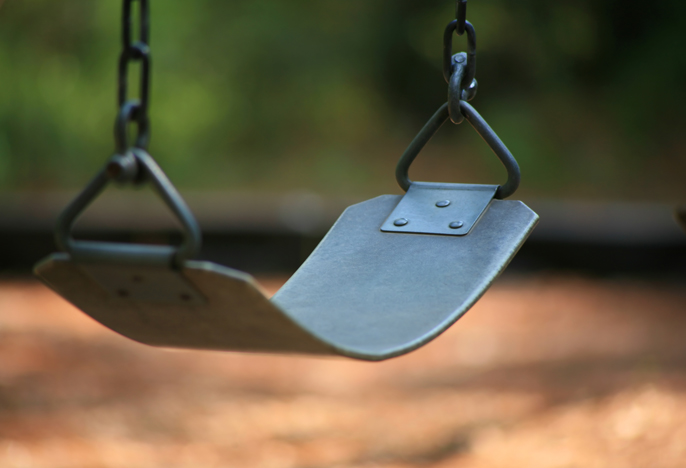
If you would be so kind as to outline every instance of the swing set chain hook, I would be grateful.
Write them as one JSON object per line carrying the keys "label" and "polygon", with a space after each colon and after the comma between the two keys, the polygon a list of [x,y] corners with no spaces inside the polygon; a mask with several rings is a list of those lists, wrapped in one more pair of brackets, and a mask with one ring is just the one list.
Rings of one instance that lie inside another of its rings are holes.
{"label": "swing set chain hook", "polygon": [[[68,253],[77,261],[122,264],[180,266],[198,253],[201,245],[201,233],[198,225],[187,205],[161,169],[145,149],[149,139],[149,124],[148,111],[150,87],[150,51],[148,46],[150,21],[148,0],[123,0],[122,36],[123,49],[119,58],[118,79],[118,110],[114,128],[116,152],[86,187],[67,207],[58,218],[55,234],[56,242],[60,249]],[[131,244],[75,240],[71,235],[72,226],[80,215],[106,187],[111,182],[140,184],[148,182],[175,215],[182,227],[183,240],[180,246]],[[136,61],[141,62],[139,99],[128,99],[128,88],[127,77],[129,64]],[[132,29],[133,25],[132,4],[137,1],[139,9],[139,32],[137,40],[133,38]],[[128,130],[131,123],[136,124],[138,132],[134,145],[129,144]]]}
{"label": "swing set chain hook", "polygon": [[[445,30],[443,38],[443,74],[448,85],[448,101],[435,113],[410,144],[401,157],[396,168],[396,179],[401,188],[407,192],[412,183],[408,175],[411,164],[424,147],[445,122],[450,120],[457,125],[466,119],[484,140],[506,168],[508,176],[507,182],[496,190],[494,198],[501,199],[511,196],[518,188],[521,177],[519,165],[509,150],[479,113],[467,102],[475,97],[478,85],[475,78],[476,66],[476,39],[474,27],[466,18],[466,0],[457,0],[456,11],[457,18],[449,23]],[[466,32],[468,40],[468,51],[453,55],[452,48],[453,34],[461,35]]]}
{"label": "swing set chain hook", "polygon": [[[122,33],[123,48],[119,58],[118,67],[118,105],[119,109],[115,125],[115,137],[116,149],[119,154],[123,154],[129,146],[126,128],[130,122],[135,122],[138,128],[138,133],[134,146],[143,149],[147,147],[149,140],[149,122],[148,111],[150,95],[150,84],[151,58],[149,44],[149,0],[123,0]],[[140,98],[136,100],[128,100],[128,70],[130,62],[140,62]],[[135,41],[132,33],[133,23],[133,10],[132,6],[133,2],[138,2],[139,10],[139,30],[138,37]]]}

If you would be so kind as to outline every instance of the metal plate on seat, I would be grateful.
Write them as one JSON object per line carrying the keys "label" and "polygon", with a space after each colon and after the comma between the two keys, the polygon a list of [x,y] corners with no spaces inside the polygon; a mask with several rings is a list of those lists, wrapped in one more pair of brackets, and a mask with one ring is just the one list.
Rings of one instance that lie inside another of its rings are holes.
{"label": "metal plate on seat", "polygon": [[[188,261],[178,272],[205,301],[163,303],[140,297],[121,297],[100,285],[102,277],[97,280],[66,254],[54,254],[37,266],[36,273],[54,290],[99,322],[132,339],[156,346],[244,351],[340,355],[367,360],[381,360],[406,353],[433,339],[465,313],[483,293],[509,262],[536,224],[538,216],[521,202],[493,200],[468,235],[462,237],[424,234],[404,235],[380,231],[381,226],[400,200],[400,196],[385,195],[348,208],[308,259],[270,302],[250,276],[241,272],[209,263]],[[147,275],[159,267],[146,266]]]}
{"label": "metal plate on seat", "polygon": [[387,232],[452,235],[459,236],[467,235],[489,205],[499,186],[494,185],[443,184],[414,182],[382,226],[381,230]]}

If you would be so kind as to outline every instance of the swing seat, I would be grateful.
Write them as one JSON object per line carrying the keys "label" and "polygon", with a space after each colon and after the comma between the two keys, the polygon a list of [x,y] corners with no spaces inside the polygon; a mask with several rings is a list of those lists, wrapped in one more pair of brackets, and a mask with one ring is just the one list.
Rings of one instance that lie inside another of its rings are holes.
{"label": "swing seat", "polygon": [[126,337],[149,345],[180,348],[331,355],[376,361],[404,354],[428,342],[449,327],[472,306],[509,262],[537,222],[537,215],[519,201],[493,200],[470,234],[460,236],[383,232],[379,229],[400,201],[401,196],[385,195],[348,207],[310,257],[270,301],[252,277],[245,273],[208,262],[185,261],[180,268],[124,262],[79,262],[66,253],[53,254],[37,266],[36,273],[48,286],[97,321]]}
{"label": "swing seat", "polygon": [[[119,111],[115,125],[116,154],[57,219],[56,242],[61,251],[38,263],[34,271],[49,287],[100,323],[129,338],[153,346],[215,350],[339,355],[373,362],[404,354],[430,341],[461,317],[480,297],[504,269],[536,225],[538,216],[521,202],[502,200],[513,194],[520,182],[519,167],[509,151],[475,109],[466,102],[475,96],[476,39],[473,26],[465,20],[465,2],[460,3],[457,20],[450,23],[444,35],[444,77],[449,84],[448,101],[433,116],[405,151],[395,171],[404,196],[383,195],[348,208],[297,272],[270,301],[250,275],[212,263],[189,260],[199,252],[201,240],[200,230],[188,207],[153,159],[144,151],[149,139],[148,106],[150,59],[148,43],[148,1],[140,1],[140,40],[132,42],[131,0],[124,1],[123,28],[124,47],[119,62]],[[126,183],[149,182],[180,221],[185,235],[179,247],[96,242],[72,239],[71,228],[76,219],[111,181]],[[509,172],[504,186],[412,182],[407,175],[411,163],[434,134],[449,118],[456,124],[466,119],[490,146]],[[127,66],[132,61],[141,61],[140,101],[127,99]],[[469,52],[452,55],[453,32],[467,33]],[[138,126],[136,144],[130,149],[127,129],[132,122]]]}
{"label": "swing seat", "polygon": [[[424,145],[449,117],[448,103],[440,108],[406,150],[396,169],[396,179],[407,193],[403,196],[385,195],[349,207],[291,279],[269,301],[251,275],[212,263],[188,260],[198,253],[201,241],[200,229],[186,204],[154,160],[140,147],[115,155],[57,220],[56,241],[61,250],[36,265],[35,272],[50,288],[100,323],[129,338],[153,346],[214,350],[337,355],[374,362],[407,353],[430,341],[460,318],[480,297],[505,268],[538,222],[538,216],[520,201],[501,200],[514,192],[519,184],[519,167],[511,154],[477,112],[468,103],[460,101],[461,111],[508,169],[508,182],[502,186],[413,182],[407,177],[410,165]],[[149,182],[182,224],[185,239],[179,247],[112,243],[75,240],[70,235],[74,221],[111,181],[128,182],[142,180]]]}

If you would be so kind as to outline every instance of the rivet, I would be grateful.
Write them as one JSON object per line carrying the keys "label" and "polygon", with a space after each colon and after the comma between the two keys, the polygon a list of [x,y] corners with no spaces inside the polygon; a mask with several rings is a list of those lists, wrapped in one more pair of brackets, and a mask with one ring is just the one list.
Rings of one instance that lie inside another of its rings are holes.
{"label": "rivet", "polygon": [[464,223],[460,221],[454,221],[449,224],[449,227],[452,229],[458,229],[462,227],[463,227]]}
{"label": "rivet", "polygon": [[437,202],[436,202],[435,206],[441,208],[443,208],[448,206],[452,203],[451,202],[450,200],[442,200]]}
{"label": "rivet", "polygon": [[409,221],[405,218],[398,218],[392,223],[396,226],[403,226],[407,225]]}

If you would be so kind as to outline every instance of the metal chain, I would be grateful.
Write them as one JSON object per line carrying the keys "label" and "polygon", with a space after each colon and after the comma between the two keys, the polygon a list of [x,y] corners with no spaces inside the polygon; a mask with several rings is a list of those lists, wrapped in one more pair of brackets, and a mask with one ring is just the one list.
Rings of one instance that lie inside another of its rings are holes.
{"label": "metal chain", "polygon": [[[475,78],[476,70],[476,38],[474,26],[466,18],[467,0],[456,0],[456,19],[450,22],[445,30],[443,40],[443,70],[444,78],[449,85],[449,95],[448,99],[452,123],[458,124],[463,121],[460,104],[461,100],[469,101],[475,97],[478,84]],[[454,34],[461,35],[466,32],[468,41],[467,53],[461,53],[453,55],[452,43]]]}
{"label": "metal chain", "polygon": [[458,36],[461,36],[465,31],[466,22],[467,4],[467,0],[457,0],[456,5],[456,14],[457,26],[455,31]]}
{"label": "metal chain", "polygon": [[[151,58],[149,44],[149,0],[123,0],[122,31],[123,48],[119,58],[118,67],[118,102],[119,110],[115,126],[115,139],[117,150],[121,155],[128,147],[126,127],[131,122],[136,122],[138,129],[138,133],[135,143],[135,147],[146,149],[149,139],[149,122],[148,113],[150,90],[150,72]],[[138,100],[128,100],[128,67],[131,62],[141,62],[140,83],[140,95]],[[138,2],[139,10],[139,29],[138,38],[134,41],[132,31],[133,23],[132,6],[133,2]]]}

